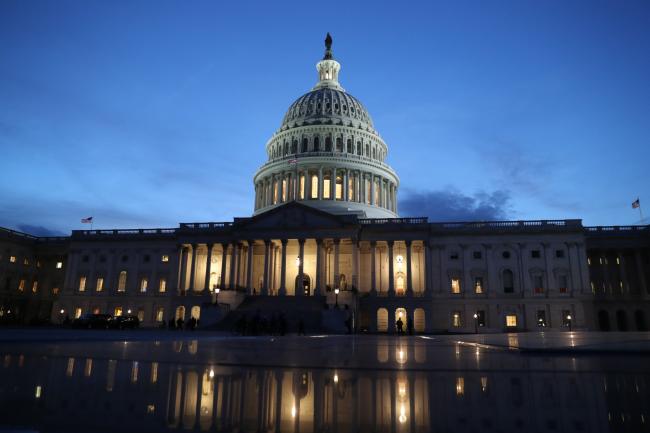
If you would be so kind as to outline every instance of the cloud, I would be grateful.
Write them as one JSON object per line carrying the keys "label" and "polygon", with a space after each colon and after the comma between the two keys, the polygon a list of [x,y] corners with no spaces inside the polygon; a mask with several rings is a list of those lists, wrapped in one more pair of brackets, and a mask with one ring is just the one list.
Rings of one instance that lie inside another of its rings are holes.
{"label": "cloud", "polygon": [[66,234],[60,231],[47,228],[43,226],[34,225],[26,224],[20,224],[16,226],[18,230],[24,233],[27,233],[36,236],[67,236]]}
{"label": "cloud", "polygon": [[405,197],[400,199],[399,209],[402,216],[428,216],[431,222],[440,221],[472,221],[505,220],[511,212],[510,205],[510,193],[506,190],[497,190],[490,193],[484,192],[478,192],[471,196],[451,188],[446,190],[406,192]]}

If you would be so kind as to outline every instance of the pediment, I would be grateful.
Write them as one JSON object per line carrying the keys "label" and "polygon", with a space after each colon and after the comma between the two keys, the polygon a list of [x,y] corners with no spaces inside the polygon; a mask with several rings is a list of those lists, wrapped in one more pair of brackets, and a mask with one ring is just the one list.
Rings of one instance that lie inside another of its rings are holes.
{"label": "pediment", "polygon": [[341,228],[346,224],[348,217],[344,216],[339,216],[295,202],[291,202],[268,211],[248,219],[242,223],[243,228],[255,230],[258,229],[316,229]]}

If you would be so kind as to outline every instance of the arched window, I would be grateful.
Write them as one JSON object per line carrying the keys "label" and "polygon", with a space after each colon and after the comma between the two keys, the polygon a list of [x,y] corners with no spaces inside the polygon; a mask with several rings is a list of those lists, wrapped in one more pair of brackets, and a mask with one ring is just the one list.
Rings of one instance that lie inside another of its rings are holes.
{"label": "arched window", "polygon": [[330,136],[327,136],[325,139],[325,151],[327,152],[331,152],[332,150],[332,140]]}
{"label": "arched window", "polygon": [[387,332],[388,330],[388,313],[387,309],[383,308],[379,308],[377,311],[377,331],[380,332]]}
{"label": "arched window", "polygon": [[177,321],[180,317],[181,321],[185,319],[185,307],[183,306],[178,306],[176,310],[175,318]]}
{"label": "arched window", "polygon": [[503,287],[504,293],[513,293],[514,291],[514,276],[512,271],[508,269],[507,269],[503,271]]}
{"label": "arched window", "polygon": [[424,332],[425,330],[425,313],[424,309],[420,308],[416,308],[414,311],[414,328],[416,332]]}
{"label": "arched window", "polygon": [[357,155],[362,155],[362,145],[361,141],[357,141]]}
{"label": "arched window", "polygon": [[343,200],[343,177],[339,175],[337,175],[336,180],[336,200]]}
{"label": "arched window", "polygon": [[336,151],[339,152],[343,152],[342,138],[341,137],[337,137],[336,140]]}
{"label": "arched window", "polygon": [[349,139],[347,141],[347,153],[353,153],[352,145],[352,141],[353,140]]}
{"label": "arched window", "polygon": [[307,138],[303,138],[302,142],[302,146],[301,151],[302,153],[306,153],[308,150],[308,140]]}
{"label": "arched window", "polygon": [[365,149],[365,156],[369,157],[370,155],[370,145],[368,144],[366,144]]}
{"label": "arched window", "polygon": [[200,318],[200,310],[201,310],[200,306],[193,306],[191,309],[191,317],[197,320],[201,319]]}
{"label": "arched window", "polygon": [[320,144],[319,137],[315,137],[314,139],[313,146],[313,150],[317,152],[321,150],[320,148]]}
{"label": "arched window", "polygon": [[118,292],[124,292],[126,289],[127,276],[127,272],[125,271],[121,271],[119,275],[118,284]]}
{"label": "arched window", "polygon": [[312,199],[316,199],[318,198],[319,182],[318,176],[314,173],[311,177],[311,194],[310,198]]}
{"label": "arched window", "polygon": [[291,153],[293,154],[297,153],[297,147],[298,143],[297,140],[293,140],[291,148]]}

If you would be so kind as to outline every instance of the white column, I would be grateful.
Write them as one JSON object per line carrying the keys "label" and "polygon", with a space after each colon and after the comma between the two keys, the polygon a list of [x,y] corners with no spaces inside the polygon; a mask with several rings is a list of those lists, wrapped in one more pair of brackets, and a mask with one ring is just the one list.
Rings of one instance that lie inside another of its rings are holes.
{"label": "white column", "polygon": [[246,284],[247,290],[247,294],[251,295],[253,286],[252,285],[253,269],[254,247],[254,240],[247,240],[248,245],[247,270]]}
{"label": "white column", "polygon": [[[394,276],[393,251],[394,241],[390,240],[388,243],[388,250],[389,258],[388,256],[389,264],[389,296],[395,296],[394,280]],[[391,325],[389,322],[389,328]]]}
{"label": "white column", "polygon": [[407,269],[407,281],[406,296],[413,296],[412,277],[412,255],[411,251],[412,247],[412,244],[410,240],[405,241],[406,246],[407,264],[406,271]]}
{"label": "white column", "polygon": [[330,199],[332,200],[336,200],[336,187],[337,169],[333,167],[330,171]]}
{"label": "white column", "polygon": [[371,195],[370,199],[370,203],[371,205],[375,205],[375,180],[374,182],[375,176],[371,172],[370,177],[370,183],[371,181],[370,188],[370,195]]}
{"label": "white column", "polygon": [[339,262],[340,254],[339,256],[340,250],[340,239],[334,239],[334,288],[339,287],[340,287],[339,278]]}
{"label": "white column", "polygon": [[304,296],[303,277],[304,279],[304,262],[305,260],[304,255],[304,251],[305,239],[299,239],[299,256],[300,260],[298,272],[298,286],[296,289],[300,293],[296,293],[296,296]]}
{"label": "white column", "polygon": [[210,276],[210,271],[212,254],[213,244],[209,243],[205,246],[207,246],[207,257],[205,271],[205,279],[203,291],[204,293],[208,291],[209,290]]}
{"label": "white column", "polygon": [[319,171],[318,190],[318,199],[321,200],[323,199],[324,182],[323,175],[323,166],[319,167]]}
{"label": "white column", "polygon": [[[193,291],[195,287],[195,278],[196,262],[198,246],[197,244],[192,244],[192,252],[191,267],[190,278],[189,291]],[[137,274],[136,277],[137,279]]]}
{"label": "white column", "polygon": [[376,295],[377,292],[376,287],[376,244],[375,240],[370,242],[371,250],[371,264],[370,268],[371,274],[371,295]]}
{"label": "white column", "polygon": [[264,263],[263,280],[262,295],[268,295],[269,281],[269,260],[271,241],[269,240],[264,240],[265,247],[264,252]]}
{"label": "white column", "polygon": [[228,243],[221,243],[222,249],[222,258],[220,278],[220,289],[225,289],[226,287],[225,283],[226,279],[225,277],[226,275],[226,263],[227,259]]}
{"label": "white column", "polygon": [[322,293],[322,247],[323,239],[316,239],[316,274],[315,291],[315,295],[320,296]]}
{"label": "white column", "polygon": [[279,293],[282,297],[286,295],[286,270],[287,262],[286,258],[287,254],[287,249],[288,239],[282,239],[281,242],[282,247],[281,266],[281,277]]}

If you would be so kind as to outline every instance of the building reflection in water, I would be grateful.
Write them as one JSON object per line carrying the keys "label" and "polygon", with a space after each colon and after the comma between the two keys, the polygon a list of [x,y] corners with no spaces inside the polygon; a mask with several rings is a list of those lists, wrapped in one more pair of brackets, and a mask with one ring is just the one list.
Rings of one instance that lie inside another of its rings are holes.
{"label": "building reflection in water", "polygon": [[[386,340],[377,345],[377,362],[390,364],[393,368],[347,370],[272,368],[246,368],[123,359],[27,356],[19,354],[2,354],[3,363],[0,372],[0,406],[3,410],[0,428],[19,427],[41,430],[94,431],[147,431],[338,432],[519,431],[579,431],[590,432],[621,431],[648,432],[648,407],[650,382],[648,374],[616,373],[591,368],[582,373],[558,364],[556,359],[520,356],[512,358],[508,366],[492,364],[484,349],[480,351],[480,365],[475,347],[449,347],[452,368],[431,369],[426,347],[407,340]],[[186,351],[196,353],[198,342],[185,343]],[[175,343],[172,350],[183,350],[183,344]]]}

